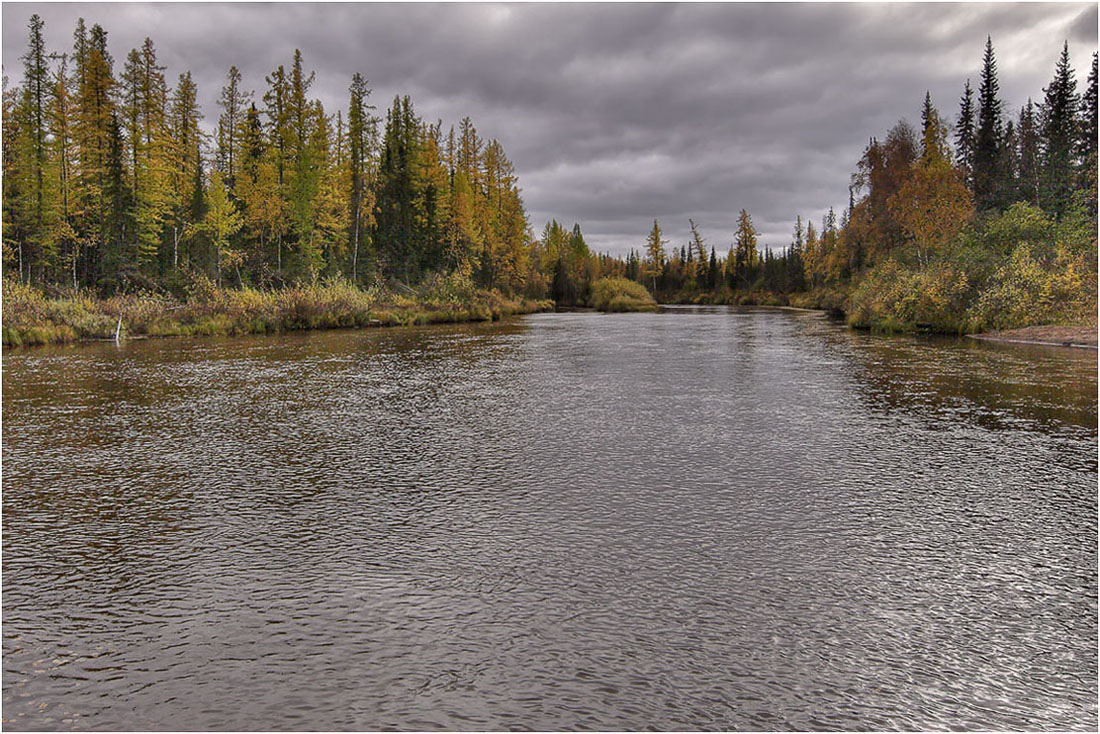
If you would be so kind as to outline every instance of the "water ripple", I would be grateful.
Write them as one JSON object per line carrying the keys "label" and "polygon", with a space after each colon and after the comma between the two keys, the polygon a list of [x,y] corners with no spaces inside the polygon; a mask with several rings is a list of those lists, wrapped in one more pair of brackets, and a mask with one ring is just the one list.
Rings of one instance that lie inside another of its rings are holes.
{"label": "water ripple", "polygon": [[704,729],[1095,729],[1097,724],[1097,377],[1095,355],[945,340],[853,334],[811,314],[698,308],[632,315],[548,314],[495,324],[7,351],[3,358],[4,729]]}

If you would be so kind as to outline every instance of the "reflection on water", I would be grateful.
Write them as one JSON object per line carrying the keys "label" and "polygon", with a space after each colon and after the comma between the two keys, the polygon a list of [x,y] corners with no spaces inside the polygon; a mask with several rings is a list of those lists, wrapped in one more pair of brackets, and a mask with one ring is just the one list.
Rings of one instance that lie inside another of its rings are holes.
{"label": "reflection on water", "polygon": [[808,313],[685,307],[653,315],[543,314],[506,323],[8,351],[3,360],[3,709],[8,729],[547,729],[1096,728],[1097,369],[1095,352],[855,334]]}

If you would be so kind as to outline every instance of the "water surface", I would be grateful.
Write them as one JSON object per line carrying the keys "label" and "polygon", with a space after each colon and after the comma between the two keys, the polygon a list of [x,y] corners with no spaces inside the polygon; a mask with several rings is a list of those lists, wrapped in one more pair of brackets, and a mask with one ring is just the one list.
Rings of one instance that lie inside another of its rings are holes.
{"label": "water surface", "polygon": [[655,314],[543,314],[492,324],[6,350],[3,357],[3,713],[6,729],[1067,729],[1096,729],[1097,718],[1097,353],[852,333],[810,313],[682,307]]}

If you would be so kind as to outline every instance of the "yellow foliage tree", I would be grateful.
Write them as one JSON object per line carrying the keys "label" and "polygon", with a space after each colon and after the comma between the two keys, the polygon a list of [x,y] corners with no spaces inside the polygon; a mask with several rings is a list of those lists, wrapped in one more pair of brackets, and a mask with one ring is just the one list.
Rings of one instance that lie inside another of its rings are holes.
{"label": "yellow foliage tree", "polygon": [[931,253],[940,251],[953,241],[964,226],[973,219],[975,210],[971,194],[963,182],[960,172],[940,157],[926,157],[915,166],[912,174],[902,187],[889,201],[890,212],[900,223],[905,233],[915,246],[919,265],[924,268]]}

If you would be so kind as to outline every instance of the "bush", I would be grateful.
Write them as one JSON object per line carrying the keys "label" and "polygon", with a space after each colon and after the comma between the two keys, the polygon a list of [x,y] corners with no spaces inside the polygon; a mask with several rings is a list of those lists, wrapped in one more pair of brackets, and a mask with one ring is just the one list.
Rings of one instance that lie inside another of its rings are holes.
{"label": "bush", "polygon": [[622,312],[633,311],[656,311],[658,307],[656,302],[645,287],[639,283],[622,277],[600,278],[592,284],[590,297],[592,307],[602,311]]}
{"label": "bush", "polygon": [[1017,203],[1004,212],[986,219],[924,267],[895,258],[878,264],[852,289],[848,307],[850,325],[862,328],[909,331],[924,328],[948,334],[1052,324],[1096,324],[1097,280],[1095,231],[1081,217],[1068,216],[1058,223],[1033,206]]}

